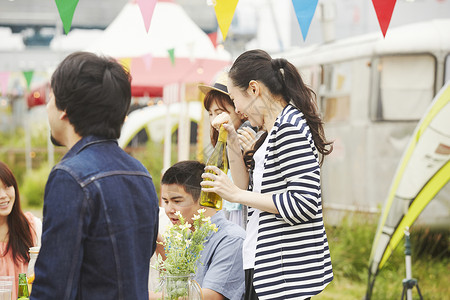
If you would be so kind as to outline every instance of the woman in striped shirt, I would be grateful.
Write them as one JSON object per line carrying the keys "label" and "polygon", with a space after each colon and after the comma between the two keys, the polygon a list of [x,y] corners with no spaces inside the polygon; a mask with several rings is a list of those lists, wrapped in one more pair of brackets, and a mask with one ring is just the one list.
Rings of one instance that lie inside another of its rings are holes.
{"label": "woman in striped shirt", "polygon": [[203,177],[213,181],[202,182],[203,190],[207,192],[215,192],[229,201],[243,204],[249,206],[249,215],[246,238],[243,251],[244,267],[246,275],[246,299],[307,299],[321,292],[333,278],[330,255],[322,215],[320,176],[320,167],[324,156],[332,152],[332,143],[326,141],[321,120],[315,100],[315,93],[304,84],[296,68],[284,59],[273,59],[263,50],[251,50],[242,54],[237,58],[229,72],[228,91],[235,104],[236,112],[246,115],[253,126],[261,127],[268,133],[262,136],[254,150],[250,164],[246,164],[240,155],[240,149],[236,131],[229,121],[229,117],[225,112],[218,116],[213,122],[216,127],[223,123],[228,132],[228,154],[232,172],[233,182],[217,167],[206,167],[205,171],[213,171],[213,173],[204,173]]}

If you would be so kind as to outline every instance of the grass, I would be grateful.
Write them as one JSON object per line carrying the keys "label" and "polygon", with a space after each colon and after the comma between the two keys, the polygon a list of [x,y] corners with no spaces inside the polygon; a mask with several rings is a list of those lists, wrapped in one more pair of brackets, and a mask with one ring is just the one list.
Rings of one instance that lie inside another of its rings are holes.
{"label": "grass", "polygon": [[[345,218],[339,227],[327,227],[327,233],[329,242],[334,273],[334,279],[321,294],[317,295],[313,300],[350,299],[364,299],[367,285],[368,268],[368,262],[377,222],[364,216]],[[449,241],[449,232],[434,232],[424,228],[412,226],[411,231],[412,255],[412,277],[418,279],[419,287],[424,299],[444,299],[450,295],[450,286]],[[405,277],[405,259],[403,242],[397,248],[377,277],[371,299],[401,299],[403,286],[402,281]],[[420,299],[417,290],[413,288],[413,299]]]}

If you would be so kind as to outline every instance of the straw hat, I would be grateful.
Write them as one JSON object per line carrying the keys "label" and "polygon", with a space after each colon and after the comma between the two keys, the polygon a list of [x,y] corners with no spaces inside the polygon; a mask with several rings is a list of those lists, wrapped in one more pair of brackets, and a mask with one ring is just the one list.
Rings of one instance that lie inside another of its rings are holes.
{"label": "straw hat", "polygon": [[214,90],[221,92],[229,96],[227,88],[228,77],[228,73],[227,72],[223,72],[218,75],[218,76],[215,81],[215,82],[212,86],[208,85],[201,84],[198,86],[201,91],[206,95],[209,91]]}

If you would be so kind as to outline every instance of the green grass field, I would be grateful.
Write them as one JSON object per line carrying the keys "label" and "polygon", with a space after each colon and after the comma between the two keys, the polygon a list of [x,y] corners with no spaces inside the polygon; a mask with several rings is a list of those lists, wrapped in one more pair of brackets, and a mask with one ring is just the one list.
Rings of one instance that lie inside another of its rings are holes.
{"label": "green grass field", "polygon": [[[345,219],[339,227],[326,227],[329,242],[334,273],[334,280],[323,292],[314,298],[314,300],[349,299],[364,299],[367,285],[368,268],[367,267],[377,223],[361,216],[357,218],[352,217],[352,223]],[[423,299],[450,299],[450,284],[449,241],[450,237],[448,232],[434,232],[418,227],[412,227],[411,232],[412,254],[412,270],[413,278],[417,278]],[[403,240],[376,278],[372,299],[376,300],[395,299],[401,299],[403,286],[402,281],[405,277],[405,262]],[[420,299],[416,289],[413,289],[413,299]]]}

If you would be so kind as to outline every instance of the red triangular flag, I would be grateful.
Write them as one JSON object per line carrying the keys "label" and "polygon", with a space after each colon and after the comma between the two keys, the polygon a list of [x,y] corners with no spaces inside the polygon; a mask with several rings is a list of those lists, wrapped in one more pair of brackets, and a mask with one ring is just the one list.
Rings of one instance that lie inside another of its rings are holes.
{"label": "red triangular flag", "polygon": [[157,0],[137,0],[137,3],[140,9],[144,22],[147,31],[148,33],[149,29],[152,17]]}
{"label": "red triangular flag", "polygon": [[381,29],[384,37],[385,37],[388,28],[391,20],[392,15],[396,2],[396,0],[372,0],[375,10],[379,23]]}
{"label": "red triangular flag", "polygon": [[215,48],[217,47],[217,31],[211,33],[209,33],[208,36],[210,39],[212,43]]}

